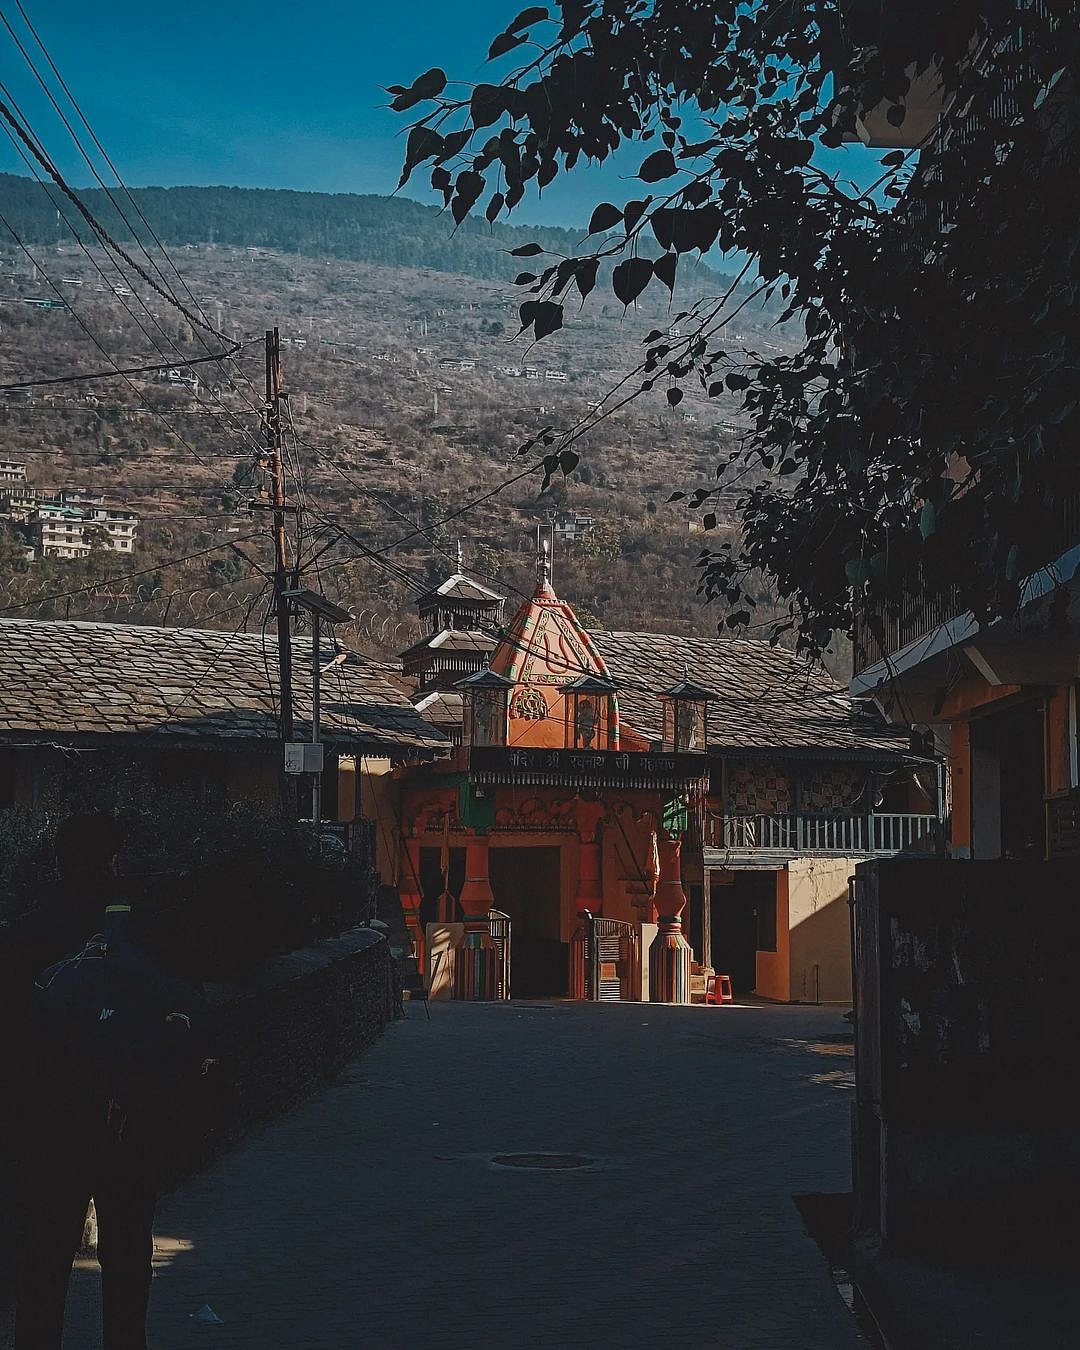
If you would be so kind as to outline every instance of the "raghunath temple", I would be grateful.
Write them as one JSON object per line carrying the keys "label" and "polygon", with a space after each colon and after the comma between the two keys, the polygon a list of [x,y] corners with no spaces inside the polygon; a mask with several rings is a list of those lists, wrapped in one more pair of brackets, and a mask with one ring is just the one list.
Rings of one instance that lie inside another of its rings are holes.
{"label": "raghunath temple", "polygon": [[414,707],[453,743],[449,758],[394,769],[399,843],[396,884],[417,961],[433,998],[563,997],[686,1002],[716,993],[714,976],[728,976],[736,994],[779,1000],[848,1001],[851,991],[847,880],[860,857],[934,849],[942,810],[940,781],[931,762],[910,753],[907,742],[787,650],[761,642],[586,630],[553,587],[547,547],[538,550],[536,589],[507,621],[504,598],[459,570],[419,602],[429,633],[402,655],[404,675],[415,684]]}

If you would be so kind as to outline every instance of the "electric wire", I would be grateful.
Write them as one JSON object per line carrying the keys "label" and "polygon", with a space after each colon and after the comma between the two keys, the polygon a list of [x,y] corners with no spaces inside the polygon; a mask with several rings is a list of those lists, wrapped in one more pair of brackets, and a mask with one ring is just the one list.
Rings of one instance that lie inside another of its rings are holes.
{"label": "electric wire", "polygon": [[185,555],[160,560],[151,566],[97,579],[78,587],[37,597],[26,601],[0,606],[0,614],[65,599],[92,591],[101,586],[134,579],[156,573],[167,567],[177,566],[231,547],[231,543],[241,543],[262,537],[259,532],[254,532],[238,540],[221,542]]}
{"label": "electric wire", "polygon": [[[242,350],[246,343],[236,343],[231,351],[211,353],[205,341],[200,338],[200,343],[208,355],[201,358],[185,359],[176,342],[172,339],[133,284],[131,279],[106,251],[105,257],[113,264],[117,274],[132,292],[133,298],[140,304],[153,325],[168,345],[178,353],[178,360],[166,353],[138,316],[112,283],[79,234],[67,213],[59,203],[53,202],[59,220],[63,220],[75,242],[103,282],[111,289],[125,311],[146,340],[161,356],[165,364],[154,369],[177,369],[214,360],[222,361]],[[13,138],[9,129],[4,127],[9,139],[33,176],[47,194],[49,190],[38,173],[32,161],[28,160],[19,143]],[[219,399],[222,415],[229,418],[238,430],[242,440],[253,435]],[[0,387],[15,388],[29,388],[41,384],[71,383],[75,377],[64,377],[59,379],[24,382],[20,385]],[[195,390],[189,390],[190,394],[209,414],[212,410],[199,397]],[[227,379],[231,379],[224,363],[220,369]],[[75,313],[74,305],[66,301],[69,312]],[[108,372],[97,375],[83,378],[105,378]],[[0,81],[0,90],[7,94],[6,86]],[[17,111],[21,112],[14,100],[11,100]],[[140,369],[131,373],[143,373]]]}
{"label": "electric wire", "polygon": [[[81,154],[121,217],[132,233],[149,262],[156,267],[154,263],[122,209],[115,201],[75,132],[60,109],[36,67],[19,42],[5,16],[0,11],[0,15],[31,69],[49,97]],[[179,348],[166,331],[156,315],[152,312],[144,299],[123,269],[109,253],[107,247],[105,252],[121,279],[131,287],[133,295],[164,339],[169,345],[179,352]],[[67,214],[57,202],[53,201],[59,218],[63,219],[75,241],[103,281],[108,283],[108,279],[89,250]],[[16,101],[4,85],[0,82],[0,88],[8,98],[16,114],[21,117],[26,125],[26,135],[21,138],[25,141],[29,137],[37,141],[42,156],[48,157],[44,147],[40,141],[33,133],[29,123]],[[13,137],[10,129],[6,127],[7,133],[21,157],[33,176],[42,186],[43,190],[48,191],[33,162],[29,160],[19,144]],[[118,295],[122,305],[150,343],[165,357],[165,354],[158,343],[150,336],[145,327],[127,304],[123,296]],[[258,409],[235,383],[228,368],[223,365],[222,373],[231,388],[247,405],[249,410],[259,413]],[[240,432],[242,438],[252,434],[237,419],[230,409],[218,399],[224,415],[229,417]],[[215,359],[198,327],[192,327],[192,333],[211,359]],[[189,287],[184,287],[194,303],[198,304]],[[172,362],[172,366],[181,366],[188,363],[182,360]],[[241,366],[241,371],[250,386],[252,381]],[[205,407],[197,394],[192,391],[196,401]],[[170,263],[176,273],[180,275],[174,263]],[[157,267],[158,274],[166,281],[164,276]],[[218,336],[215,329],[210,328],[211,332]],[[228,341],[221,336],[221,341]],[[38,38],[39,45],[44,49]],[[140,269],[139,275],[144,276]],[[126,257],[121,249],[122,256]]]}

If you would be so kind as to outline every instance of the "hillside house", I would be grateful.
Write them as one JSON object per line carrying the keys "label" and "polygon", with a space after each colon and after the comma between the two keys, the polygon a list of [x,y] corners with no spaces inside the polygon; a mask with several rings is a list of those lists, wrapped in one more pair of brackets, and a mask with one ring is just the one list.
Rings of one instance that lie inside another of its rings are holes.
{"label": "hillside house", "polygon": [[584,538],[595,527],[595,520],[589,513],[556,513],[553,524],[553,530],[556,538],[563,542],[575,543]]}
{"label": "hillside house", "polygon": [[26,483],[26,467],[24,463],[6,459],[0,459],[0,485],[20,487]]}
{"label": "hillside house", "polygon": [[157,371],[156,378],[158,382],[166,383],[175,387],[182,387],[197,395],[199,390],[199,376],[190,369],[179,367]]}
{"label": "hillside house", "polygon": [[[459,997],[485,986],[484,935],[491,909],[510,919],[511,987],[521,996],[585,994],[583,912],[606,923],[618,950],[609,996],[640,997],[659,978],[665,1001],[689,1001],[689,955],[648,974],[648,949],[690,953],[699,965],[730,975],[737,991],[780,1000],[846,1001],[850,998],[848,880],[857,860],[935,847],[939,801],[931,762],[910,755],[905,737],[853,704],[791,653],[759,642],[681,638],[650,633],[587,632],[552,588],[546,555],[540,559],[537,588],[503,629],[487,619],[500,599],[487,591],[476,598],[462,597],[461,628],[441,631],[469,633],[469,649],[452,649],[458,668],[477,667],[449,689],[444,644],[426,640],[404,654],[418,708],[460,745],[448,761],[398,770],[402,855],[397,879],[417,953],[427,958],[430,977],[442,984],[463,923],[464,971],[454,975]],[[466,579],[458,575],[445,584],[459,593]]]}
{"label": "hillside house", "polygon": [[135,512],[107,505],[99,498],[83,497],[78,493],[61,493],[55,494],[10,494],[5,496],[0,511],[19,521],[37,557],[78,558],[88,556],[94,547],[103,545],[118,552],[134,553],[139,520]]}

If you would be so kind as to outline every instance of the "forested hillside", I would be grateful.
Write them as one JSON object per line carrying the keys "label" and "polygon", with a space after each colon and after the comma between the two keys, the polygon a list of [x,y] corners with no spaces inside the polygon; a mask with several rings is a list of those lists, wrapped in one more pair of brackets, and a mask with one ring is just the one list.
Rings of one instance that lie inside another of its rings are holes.
{"label": "forested hillside", "polygon": [[[474,224],[452,236],[452,222],[410,202],[291,193],[179,189],[141,194],[140,203],[213,324],[245,346],[230,362],[196,366],[197,391],[149,374],[11,390],[0,402],[0,456],[24,463],[30,487],[91,489],[141,514],[135,579],[104,582],[132,567],[106,551],[80,563],[24,558],[16,529],[0,520],[0,612],[228,625],[262,620],[263,568],[270,558],[266,516],[257,503],[267,478],[259,463],[263,330],[280,327],[289,407],[289,493],[298,506],[296,545],[309,574],[368,620],[351,638],[387,654],[415,635],[415,589],[446,573],[461,540],[467,564],[483,570],[513,600],[532,585],[536,525],[556,512],[592,519],[578,540],[556,546],[556,582],[591,625],[705,634],[715,631],[715,617],[694,594],[701,516],[667,500],[671,492],[716,484],[715,469],[733,449],[742,411],[735,393],[709,399],[691,383],[676,409],[661,386],[624,407],[608,395],[642,358],[641,340],[652,328],[672,326],[694,288],[681,282],[672,301],[651,295],[629,310],[601,293],[538,348],[517,337],[520,291],[502,279],[506,247],[536,234],[552,249],[566,244],[568,231],[495,231]],[[199,358],[219,346],[99,247],[80,248],[39,185],[0,175],[0,207],[26,247],[0,239],[0,385],[100,371],[106,358],[126,367]],[[561,430],[585,422],[578,467],[545,491],[516,451],[545,427]],[[766,350],[784,343],[771,315],[749,304],[728,331],[730,343]],[[427,257],[423,268],[328,256],[331,247],[387,258]],[[703,508],[718,513],[719,535],[729,534],[731,498],[720,496]],[[362,547],[379,549],[381,563],[362,560]]]}
{"label": "forested hillside", "polygon": [[[551,253],[565,255],[575,250],[585,232],[547,227],[494,225],[470,216],[455,230],[451,216],[405,198],[226,187],[133,188],[134,202],[166,245],[211,244],[271,249],[290,254],[341,259],[383,266],[422,268],[492,280],[512,280],[523,268],[509,251],[534,241]],[[23,177],[0,173],[0,200],[5,217],[26,244],[52,246],[72,238],[67,227],[57,216],[57,207],[73,210],[60,193]],[[122,216],[103,190],[87,189],[78,193],[89,209],[119,242],[133,242],[128,222],[137,218],[130,204],[121,195]],[[686,276],[716,288],[725,280],[706,266],[686,260]],[[84,241],[94,242],[89,228],[74,217]]]}

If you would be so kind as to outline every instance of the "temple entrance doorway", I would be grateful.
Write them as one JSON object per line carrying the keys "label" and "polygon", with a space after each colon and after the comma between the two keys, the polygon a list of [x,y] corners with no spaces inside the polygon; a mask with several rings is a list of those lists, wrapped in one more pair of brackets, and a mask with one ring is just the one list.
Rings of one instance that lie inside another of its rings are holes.
{"label": "temple entrance doorway", "polygon": [[511,919],[511,996],[515,998],[562,997],[568,992],[568,944],[561,939],[561,851],[559,847],[538,846],[534,847],[492,847],[489,856],[490,879],[496,907]]}

